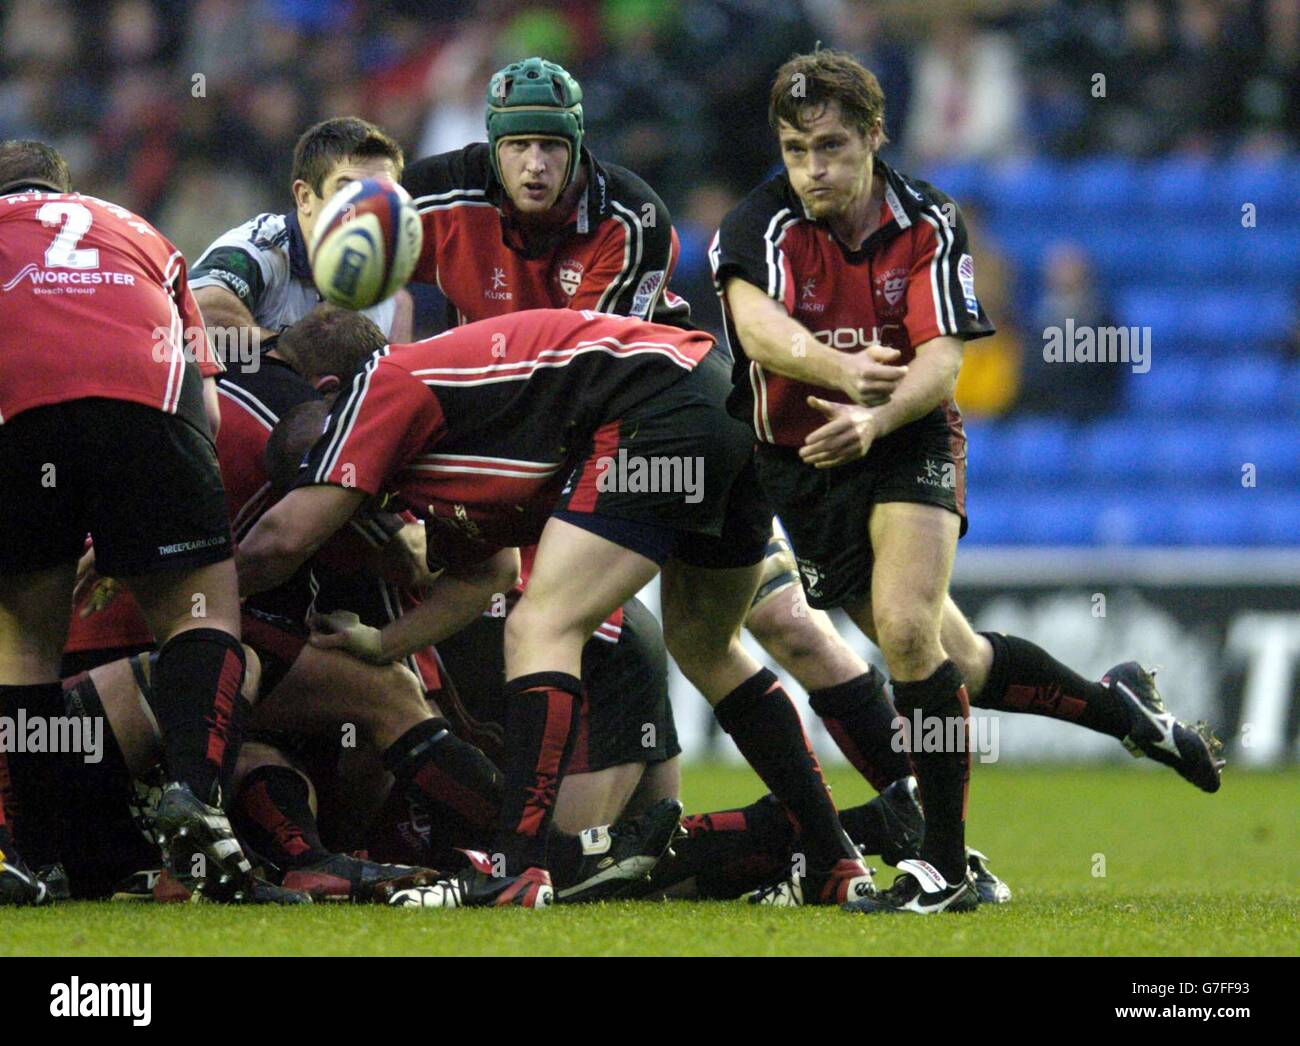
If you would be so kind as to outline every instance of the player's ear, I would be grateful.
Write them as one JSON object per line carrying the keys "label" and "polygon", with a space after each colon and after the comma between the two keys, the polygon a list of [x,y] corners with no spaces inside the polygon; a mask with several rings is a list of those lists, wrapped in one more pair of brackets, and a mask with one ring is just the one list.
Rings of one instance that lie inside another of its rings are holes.
{"label": "player's ear", "polygon": [[296,206],[299,210],[310,208],[316,197],[314,189],[304,179],[298,179],[293,182],[292,189]]}
{"label": "player's ear", "polygon": [[313,380],[312,384],[322,396],[329,397],[336,395],[341,387],[341,383],[337,376],[333,375],[321,375]]}
{"label": "player's ear", "polygon": [[878,152],[883,144],[884,140],[884,136],[883,121],[877,120],[867,132],[866,140],[870,151],[874,154]]}

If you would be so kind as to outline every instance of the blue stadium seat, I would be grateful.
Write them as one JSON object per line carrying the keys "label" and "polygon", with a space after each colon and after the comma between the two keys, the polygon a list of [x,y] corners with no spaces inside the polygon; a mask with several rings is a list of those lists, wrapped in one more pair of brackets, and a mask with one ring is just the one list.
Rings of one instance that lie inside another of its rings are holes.
{"label": "blue stadium seat", "polygon": [[1219,395],[1219,391],[1210,380],[1218,376],[1220,369],[1192,358],[1176,358],[1169,360],[1157,356],[1153,359],[1151,368],[1146,374],[1133,374],[1126,384],[1126,398],[1130,410],[1164,416],[1191,410],[1207,410]]}
{"label": "blue stadium seat", "polygon": [[1284,290],[1195,290],[1184,287],[1160,290],[1140,288],[1121,293],[1116,302],[1117,322],[1124,325],[1150,326],[1157,356],[1169,339],[1185,340],[1191,343],[1231,343],[1279,341],[1286,336],[1294,320],[1294,307],[1290,296]]}
{"label": "blue stadium seat", "polygon": [[1209,201],[1212,210],[1216,210],[1219,203],[1239,216],[1242,203],[1249,202],[1256,204],[1259,216],[1272,212],[1281,217],[1300,214],[1300,164],[1292,157],[1263,159],[1244,157],[1226,162],[1218,168],[1213,193]]}
{"label": "blue stadium seat", "polygon": [[1216,167],[1210,159],[1171,157],[1148,165],[1143,172],[1142,185],[1144,202],[1146,202],[1149,218],[1159,224],[1188,215],[1204,215],[1207,201],[1219,176]]}
{"label": "blue stadium seat", "polygon": [[1248,543],[1255,529],[1250,516],[1237,499],[1210,496],[1157,499],[1159,511],[1168,513],[1172,526],[1171,535],[1174,544],[1203,545],[1238,545]]}
{"label": "blue stadium seat", "polygon": [[1214,476],[1222,477],[1222,482],[1231,482],[1227,469],[1232,465],[1230,451],[1220,435],[1202,421],[1186,422],[1176,421],[1163,424],[1148,422],[1146,426],[1146,463],[1149,473],[1170,483],[1212,481]]}
{"label": "blue stadium seat", "polygon": [[1112,484],[1148,474],[1153,468],[1149,451],[1150,425],[1145,419],[1124,417],[1095,423],[1084,430],[1080,437],[1079,450],[1085,476]]}
{"label": "blue stadium seat", "polygon": [[1212,380],[1216,388],[1214,398],[1220,409],[1250,415],[1274,412],[1282,407],[1282,389],[1285,372],[1283,362],[1275,356],[1254,355],[1237,358],[1217,368]]}
{"label": "blue stadium seat", "polygon": [[1012,482],[1028,486],[1058,483],[1074,470],[1073,427],[1062,419],[1031,417],[1012,422],[1004,428],[999,451],[1006,462],[1006,468]]}
{"label": "blue stadium seat", "polygon": [[[1251,419],[1240,421],[1220,438],[1224,449],[1222,457],[1225,465],[1239,481],[1243,464],[1254,464],[1256,472],[1257,489],[1271,493],[1277,490],[1277,483],[1293,487],[1300,476],[1300,423],[1279,417],[1275,422],[1261,422]],[[1300,533],[1295,537],[1300,544]]]}
{"label": "blue stadium seat", "polygon": [[1133,212],[1142,209],[1144,201],[1141,195],[1141,173],[1136,164],[1126,158],[1112,157],[1099,157],[1079,161],[1063,173],[1072,210],[1094,217],[1099,213],[1128,216]]}
{"label": "blue stadium seat", "polygon": [[1300,361],[1296,361],[1285,370],[1280,386],[1280,395],[1282,410],[1300,417]]}
{"label": "blue stadium seat", "polygon": [[1300,495],[1290,494],[1281,496],[1265,498],[1251,514],[1254,542],[1261,545],[1294,546],[1300,544]]}
{"label": "blue stadium seat", "polygon": [[1007,544],[1059,545],[1088,544],[1094,542],[1094,508],[1075,493],[1039,493],[1011,492],[1018,510],[1007,526]]}
{"label": "blue stadium seat", "polygon": [[1069,184],[1061,165],[1040,158],[989,166],[985,173],[989,199],[999,202],[999,211],[1011,210],[1032,215],[1035,224],[1046,214],[1051,214],[1069,206]]}

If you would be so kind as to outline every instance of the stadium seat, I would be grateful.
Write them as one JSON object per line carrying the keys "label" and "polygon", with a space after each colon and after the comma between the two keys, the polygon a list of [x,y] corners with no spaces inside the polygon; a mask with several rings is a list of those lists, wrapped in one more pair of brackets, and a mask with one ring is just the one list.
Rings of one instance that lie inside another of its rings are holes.
{"label": "stadium seat", "polygon": [[1261,499],[1261,504],[1250,512],[1253,542],[1260,545],[1295,546],[1300,540],[1300,495],[1290,494]]}
{"label": "stadium seat", "polygon": [[1129,159],[1117,157],[1097,157],[1078,162],[1070,167],[1062,179],[1068,186],[1068,195],[1072,211],[1094,217],[1098,215],[1119,215],[1128,220],[1133,213],[1142,209],[1143,201],[1139,194],[1141,176],[1139,168]]}
{"label": "stadium seat", "polygon": [[1233,359],[1230,365],[1215,368],[1212,376],[1207,376],[1214,386],[1214,400],[1220,409],[1236,412],[1250,416],[1277,411],[1282,407],[1282,389],[1285,370],[1282,360],[1274,356],[1256,355]]}
{"label": "stadium seat", "polygon": [[1239,500],[1212,496],[1169,499],[1163,502],[1158,511],[1169,514],[1171,525],[1169,535],[1174,545],[1239,545],[1248,542],[1255,528],[1250,512]]}
{"label": "stadium seat", "polygon": [[1177,358],[1171,360],[1155,359],[1148,373],[1133,375],[1126,384],[1126,398],[1129,409],[1135,412],[1150,412],[1160,416],[1191,410],[1207,410],[1220,396],[1220,391],[1211,380],[1221,372],[1207,363],[1200,362],[1195,359]]}
{"label": "stadium seat", "polygon": [[1075,455],[1072,444],[1073,428],[1069,423],[1058,418],[1044,418],[1032,417],[1013,422],[1004,429],[1001,445],[998,449],[1013,482],[1027,486],[1057,483],[1074,471]]}
{"label": "stadium seat", "polygon": [[1125,417],[1096,423],[1085,429],[1080,436],[1079,451],[1085,476],[1107,483],[1114,484],[1145,475],[1151,470],[1152,464],[1149,451],[1150,423],[1144,420]]}

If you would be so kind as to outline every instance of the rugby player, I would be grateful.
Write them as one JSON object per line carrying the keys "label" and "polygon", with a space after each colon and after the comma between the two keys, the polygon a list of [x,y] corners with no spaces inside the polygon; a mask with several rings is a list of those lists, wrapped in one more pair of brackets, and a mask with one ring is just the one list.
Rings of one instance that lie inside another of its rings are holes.
{"label": "rugby player", "polygon": [[[98,567],[130,585],[160,646],[155,709],[170,777],[158,810],[158,828],[175,873],[206,888],[246,885],[252,871],[223,813],[241,732],[239,690],[245,672],[230,530],[207,409],[205,383],[222,370],[204,342],[195,359],[186,360],[186,339],[204,330],[180,252],[146,222],[119,206],[72,192],[68,166],[55,150],[35,140],[0,144],[0,269],[9,279],[4,330],[0,335],[0,484],[7,493],[0,507],[0,711],[9,716],[58,717],[64,709],[59,669],[77,567],[86,534],[92,535]],[[7,756],[15,825],[45,851],[33,862],[57,861],[61,780],[55,759],[15,751]]]}
{"label": "rugby player", "polygon": [[[966,526],[964,433],[951,395],[965,341],[993,330],[974,293],[973,265],[958,207],[936,188],[896,173],[876,155],[884,141],[884,98],[875,77],[848,55],[822,50],[787,62],[773,82],[769,110],[786,169],[757,188],[727,216],[710,252],[737,366],[729,409],[754,427],[759,480],[790,538],[812,607],[842,607],[885,655],[899,712],[965,720],[969,714],[968,684],[974,684],[984,706],[1038,712],[1111,733],[1211,792],[1218,787],[1217,745],[1203,725],[1186,726],[1166,712],[1149,674],[1132,662],[1115,667],[1100,684],[1084,680],[1034,645],[1015,637],[975,634],[946,593],[956,541]],[[927,825],[920,861],[908,862],[891,889],[854,903],[857,910],[934,912],[969,909],[977,902],[965,859],[964,828],[969,752],[912,748]],[[902,371],[885,402],[863,393],[857,362],[868,354]]]}
{"label": "rugby player", "polygon": [[[740,570],[699,569],[673,556],[689,554],[692,534],[720,532],[734,476],[749,454],[749,436],[719,421],[729,359],[705,334],[588,312],[535,310],[471,324],[409,346],[387,346],[372,357],[334,408],[325,431],[304,466],[302,483],[259,521],[240,548],[241,583],[250,594],[281,582],[352,515],[358,505],[381,488],[395,487],[428,524],[430,562],[447,566],[422,606],[375,637],[351,633],[358,650],[384,662],[460,629],[484,608],[457,585],[456,571],[517,545],[539,544],[529,583],[506,624],[507,711],[504,798],[490,860],[480,854],[472,871],[399,900],[435,906],[548,904],[554,895],[546,867],[546,840],[582,688],[579,676],[582,647],[601,621],[665,568],[665,603],[704,637],[694,643],[702,658],[682,665],[753,766],[801,825],[814,895],[826,904],[870,891],[870,875],[845,834],[793,706],[772,674],[760,668],[739,644],[738,630],[756,585],[758,557]],[[618,453],[648,461],[691,451],[703,468],[703,491],[696,502],[669,491],[648,494],[597,481]]]}
{"label": "rugby player", "polygon": [[[393,795],[399,804],[419,811],[432,836],[427,852],[416,853],[416,861],[445,856],[451,844],[483,846],[501,800],[498,771],[479,749],[456,735],[449,719],[428,705],[451,697],[444,689],[428,697],[414,674],[396,663],[377,668],[329,647],[331,636],[317,636],[315,645],[306,645],[309,594],[291,582],[245,601],[245,634],[262,656],[268,693],[254,726],[281,736],[285,732],[322,741],[309,756],[311,782],[331,783],[345,771],[339,765],[338,725],[351,722],[394,780]],[[612,810],[610,822],[578,822],[571,831],[552,831],[549,844],[558,861],[556,885],[566,901],[586,901],[609,895],[622,883],[642,878],[668,846],[680,814],[680,804],[668,799],[622,819]],[[318,837],[302,776],[277,752],[261,763],[250,756],[240,767],[259,783],[255,792],[240,792],[235,803],[236,827],[250,839],[254,852],[291,874],[285,881],[307,889],[324,859],[316,849],[288,846],[267,825],[292,825],[298,837]],[[372,323],[359,324],[367,338],[321,336],[333,322],[356,325],[354,315],[325,307],[310,322],[287,330],[263,369],[222,379],[241,388],[239,403],[256,406],[258,421],[287,397],[282,387],[294,382],[310,391],[309,379],[320,385],[319,369],[331,374],[355,371],[354,356],[382,349],[383,336]],[[226,457],[245,462],[230,484],[232,493],[257,490],[238,517],[237,534],[244,535],[264,508],[283,493],[320,432],[327,412],[325,400],[305,400],[286,410],[268,436],[250,423],[241,454],[232,447]],[[502,589],[502,576],[481,573],[480,597],[485,601]],[[282,376],[270,383],[277,364],[276,356],[292,359],[303,376],[295,375],[281,364]],[[365,813],[366,798],[345,784],[337,789]],[[331,858],[335,876],[348,872],[349,856],[335,853]],[[236,429],[247,413],[231,409],[228,429]],[[384,804],[383,785],[372,789],[371,806]],[[368,873],[365,885],[373,886],[378,876]]]}

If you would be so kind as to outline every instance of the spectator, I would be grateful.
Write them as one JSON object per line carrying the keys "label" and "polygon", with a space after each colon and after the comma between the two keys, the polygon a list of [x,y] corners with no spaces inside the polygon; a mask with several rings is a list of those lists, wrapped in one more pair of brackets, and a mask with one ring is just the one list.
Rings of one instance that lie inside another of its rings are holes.
{"label": "spectator", "polygon": [[1026,413],[1057,415],[1086,421],[1112,412],[1121,405],[1126,363],[1118,362],[1079,362],[1047,361],[1044,350],[1051,328],[1058,331],[1107,328],[1113,323],[1107,308],[1095,286],[1090,260],[1080,245],[1067,242],[1053,245],[1044,256],[1042,279],[1044,291],[1036,312],[1036,326],[1041,342],[1030,339],[1024,357],[1022,391],[1019,406]]}
{"label": "spectator", "polygon": [[972,20],[953,14],[936,20],[918,52],[912,98],[907,117],[908,138],[904,141],[914,164],[944,159],[989,159],[1006,155],[1017,146],[1023,89],[1015,49],[1007,36],[979,28]]}

